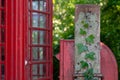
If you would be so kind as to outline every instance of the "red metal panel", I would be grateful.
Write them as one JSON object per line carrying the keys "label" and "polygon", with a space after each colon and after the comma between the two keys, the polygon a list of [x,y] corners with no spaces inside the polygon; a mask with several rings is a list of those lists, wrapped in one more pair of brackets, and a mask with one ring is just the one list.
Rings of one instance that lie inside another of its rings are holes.
{"label": "red metal panel", "polygon": [[13,1],[9,0],[6,0],[6,6],[5,4],[6,8],[6,56],[7,54],[6,59],[6,66],[5,70],[6,76],[6,80],[14,80],[13,77],[14,76],[13,73],[13,69],[14,69],[12,65],[13,65],[12,61],[13,59],[13,57],[12,52],[13,54],[12,49],[12,34],[11,36],[12,28],[11,30],[12,26],[11,28],[12,22],[12,13],[11,15],[12,11],[11,13],[12,9],[12,8],[11,4],[12,6],[11,2]]}
{"label": "red metal panel", "polygon": [[74,63],[73,65],[74,61],[74,41],[72,40],[61,40],[60,45],[60,53],[61,54],[57,55],[57,59],[59,56],[60,64],[60,80],[73,80],[74,68]]}
{"label": "red metal panel", "polygon": [[[74,67],[74,40],[61,40],[60,45],[60,53],[56,56],[60,61],[60,80],[73,80],[74,69],[73,65]],[[118,80],[118,73],[117,64],[113,54],[111,51],[105,44],[102,43],[100,44],[101,48],[101,53],[100,51],[101,60],[100,58],[101,64],[101,71],[103,75],[103,76],[102,80]]]}
{"label": "red metal panel", "polygon": [[101,71],[103,75],[103,80],[118,80],[118,70],[116,61],[114,56],[112,52],[105,44],[101,43],[100,46],[101,44]]}
{"label": "red metal panel", "polygon": [[13,67],[11,68],[14,68],[13,73],[13,80],[24,80],[24,71],[23,73],[24,69],[24,56],[23,58],[24,54],[24,46],[23,42],[24,44],[24,38],[23,40],[24,36],[23,37],[24,33],[24,23],[23,25],[24,19],[24,11],[23,13],[24,9],[24,0],[13,0],[12,5],[13,10],[12,13],[13,15],[12,20],[13,20],[11,24],[12,24],[11,28],[12,28],[12,49],[13,59],[12,63],[13,61]]}

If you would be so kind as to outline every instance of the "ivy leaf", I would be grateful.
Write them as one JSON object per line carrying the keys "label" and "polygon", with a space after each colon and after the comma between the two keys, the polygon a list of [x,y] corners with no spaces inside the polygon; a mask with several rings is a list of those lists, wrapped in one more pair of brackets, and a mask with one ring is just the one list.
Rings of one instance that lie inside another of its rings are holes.
{"label": "ivy leaf", "polygon": [[81,62],[80,60],[81,68],[87,68],[88,67],[88,63],[87,62],[82,60]]}
{"label": "ivy leaf", "polygon": [[80,22],[83,24],[85,24],[85,22],[83,21]]}
{"label": "ivy leaf", "polygon": [[94,80],[93,77],[94,79],[94,75],[93,68],[89,68],[91,69],[87,69],[83,74],[85,76],[85,80]]}
{"label": "ivy leaf", "polygon": [[90,35],[85,39],[87,43],[91,44],[94,43],[94,37],[95,39],[94,35],[90,34],[92,35]]}
{"label": "ivy leaf", "polygon": [[95,53],[93,52],[89,52],[89,53],[85,55],[85,59],[95,60]]}
{"label": "ivy leaf", "polygon": [[87,24],[86,22],[83,26],[85,27],[83,28],[88,28],[89,26],[88,22]]}
{"label": "ivy leaf", "polygon": [[80,30],[80,34],[82,35],[86,35],[86,31],[84,31],[81,27]]}
{"label": "ivy leaf", "polygon": [[81,21],[81,23],[82,23],[84,28],[88,28],[89,26],[89,24],[84,21]]}
{"label": "ivy leaf", "polygon": [[83,52],[88,50],[88,47],[82,44],[83,43],[78,43],[77,45],[78,53],[81,54]]}

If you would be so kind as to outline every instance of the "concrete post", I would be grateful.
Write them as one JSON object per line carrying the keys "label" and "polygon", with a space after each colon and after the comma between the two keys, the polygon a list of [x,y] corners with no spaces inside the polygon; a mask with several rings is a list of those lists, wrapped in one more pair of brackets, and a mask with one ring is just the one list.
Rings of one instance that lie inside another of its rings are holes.
{"label": "concrete post", "polygon": [[[95,5],[91,5],[87,4],[85,5],[76,5],[75,20],[75,74],[83,74],[88,69],[93,68],[94,73],[100,73],[100,10],[99,6]],[[80,77],[76,77],[76,79],[74,80],[83,80],[85,79]],[[100,80],[97,78],[95,78],[95,80]],[[84,75],[82,76],[84,77]]]}

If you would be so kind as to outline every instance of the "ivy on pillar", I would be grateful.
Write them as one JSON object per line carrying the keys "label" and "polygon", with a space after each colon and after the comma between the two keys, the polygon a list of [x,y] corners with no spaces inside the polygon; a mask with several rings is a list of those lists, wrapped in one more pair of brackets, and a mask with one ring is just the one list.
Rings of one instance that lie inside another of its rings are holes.
{"label": "ivy on pillar", "polygon": [[77,75],[75,80],[100,80],[96,77],[94,77],[95,73],[100,73],[100,10],[99,6],[95,5],[91,5],[88,4],[84,5],[76,5],[75,20],[75,74],[78,75],[82,75],[82,77],[78,76]]}

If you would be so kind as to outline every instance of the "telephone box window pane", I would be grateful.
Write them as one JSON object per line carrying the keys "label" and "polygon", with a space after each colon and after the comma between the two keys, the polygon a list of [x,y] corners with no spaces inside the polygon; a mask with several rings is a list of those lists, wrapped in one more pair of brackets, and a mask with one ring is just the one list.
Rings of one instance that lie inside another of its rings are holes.
{"label": "telephone box window pane", "polygon": [[46,4],[45,0],[40,0],[40,10],[42,11],[46,11]]}
{"label": "telephone box window pane", "polygon": [[45,28],[45,23],[46,25],[45,21],[46,23],[46,19],[45,15],[42,15],[42,13],[39,17],[40,21],[39,25],[41,28]]}
{"label": "telephone box window pane", "polygon": [[46,32],[45,31],[41,31],[37,30],[35,32],[35,29],[32,33],[32,44],[46,44],[45,39],[46,41]]}
{"label": "telephone box window pane", "polygon": [[32,67],[32,72],[33,74],[37,74],[37,66],[39,65],[34,64]]}
{"label": "telephone box window pane", "polygon": [[41,61],[46,59],[45,56],[46,58],[46,53],[45,55],[46,49],[42,47],[34,47],[32,48],[32,52],[33,60],[36,61]]}
{"label": "telephone box window pane", "polygon": [[38,26],[39,22],[39,14],[37,13],[33,13],[32,16],[32,26],[34,27],[38,27],[39,25]]}
{"label": "telephone box window pane", "polygon": [[33,0],[32,3],[32,9],[34,10],[38,10],[38,4],[39,0]]}
{"label": "telephone box window pane", "polygon": [[4,7],[5,0],[1,0],[1,6]]}
{"label": "telephone box window pane", "polygon": [[1,43],[4,43],[5,39],[4,40],[5,36],[5,34],[4,36],[5,32],[3,28],[0,28],[0,37],[1,41],[0,39]]}
{"label": "telephone box window pane", "polygon": [[46,16],[42,14],[34,13],[32,15],[32,26],[34,27],[45,28],[46,27],[45,23],[46,25]]}
{"label": "telephone box window pane", "polygon": [[4,61],[5,59],[4,51],[4,47],[1,47],[1,60]]}
{"label": "telephone box window pane", "polygon": [[1,12],[1,24],[4,25],[5,21],[5,14],[3,9]]}
{"label": "telephone box window pane", "polygon": [[45,64],[33,64],[32,67],[33,80],[37,78],[38,79],[42,78],[47,76],[47,72],[46,74],[47,68],[48,66]]}
{"label": "telephone box window pane", "polygon": [[3,63],[1,66],[1,75],[2,73],[1,78],[2,80],[6,80],[4,79],[5,77],[5,72],[4,74],[5,70],[5,67]]}
{"label": "telephone box window pane", "polygon": [[35,10],[46,11],[46,1],[44,0],[33,0],[32,3],[32,9]]}

